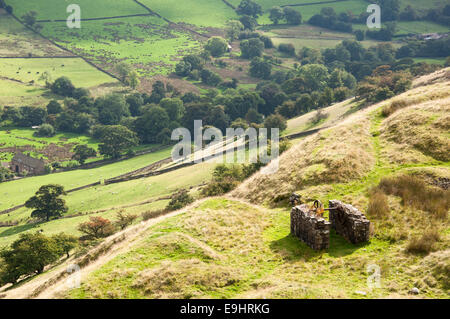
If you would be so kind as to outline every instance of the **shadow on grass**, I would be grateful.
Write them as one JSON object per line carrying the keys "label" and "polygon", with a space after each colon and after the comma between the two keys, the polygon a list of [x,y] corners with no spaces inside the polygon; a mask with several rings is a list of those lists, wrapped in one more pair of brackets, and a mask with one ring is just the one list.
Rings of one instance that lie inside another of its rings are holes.
{"label": "shadow on grass", "polygon": [[299,239],[294,236],[290,234],[285,237],[270,243],[270,248],[275,252],[281,255],[283,259],[293,261],[301,259],[307,261],[324,253],[326,251],[321,251],[317,252],[312,249]]}
{"label": "shadow on grass", "polygon": [[362,243],[354,245],[348,242],[342,237],[336,234],[335,230],[331,230],[330,237],[330,246],[328,250],[316,251],[312,249],[302,241],[291,234],[278,240],[274,241],[270,244],[270,248],[275,252],[281,254],[284,259],[293,261],[301,259],[307,261],[312,258],[320,256],[325,253],[328,253],[330,257],[341,257],[352,254],[357,250],[370,244],[370,242]]}
{"label": "shadow on grass", "polygon": [[331,257],[341,257],[352,254],[353,253],[357,250],[370,244],[370,242],[355,244],[353,244],[347,241],[341,236],[337,234],[334,230],[331,230],[330,235],[330,246],[328,252]]}
{"label": "shadow on grass", "polygon": [[16,226],[11,227],[7,229],[0,233],[0,238],[2,237],[6,237],[18,234],[23,232],[34,228],[38,228],[41,224],[42,223],[37,223],[35,224],[28,224]]}

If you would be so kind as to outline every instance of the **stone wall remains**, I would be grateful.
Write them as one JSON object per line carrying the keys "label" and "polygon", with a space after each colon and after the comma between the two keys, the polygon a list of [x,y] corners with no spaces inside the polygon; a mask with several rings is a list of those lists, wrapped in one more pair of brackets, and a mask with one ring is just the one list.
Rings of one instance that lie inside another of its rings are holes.
{"label": "stone wall remains", "polygon": [[355,244],[369,241],[370,235],[370,222],[363,213],[351,205],[343,203],[337,200],[329,200],[329,219],[331,223],[331,227],[335,229],[336,233],[342,236],[351,243]]}
{"label": "stone wall remains", "polygon": [[329,249],[330,222],[326,221],[324,218],[315,216],[314,214],[311,214],[308,205],[302,205],[293,207],[291,211],[291,233],[303,241],[310,247],[315,250]]}

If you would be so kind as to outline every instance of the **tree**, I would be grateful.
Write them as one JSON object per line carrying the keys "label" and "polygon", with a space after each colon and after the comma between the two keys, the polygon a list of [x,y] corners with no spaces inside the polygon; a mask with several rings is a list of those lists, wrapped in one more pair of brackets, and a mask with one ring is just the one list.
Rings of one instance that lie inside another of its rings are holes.
{"label": "tree", "polygon": [[271,8],[269,12],[269,19],[276,25],[278,24],[280,20],[284,19],[284,12],[281,7],[277,6],[275,6]]}
{"label": "tree", "polygon": [[232,20],[228,22],[227,21],[227,25],[226,32],[227,36],[230,42],[232,42],[238,38],[240,32],[244,29],[244,25],[240,21],[236,20]]}
{"label": "tree", "polygon": [[356,30],[355,32],[355,36],[357,41],[363,41],[365,37],[365,34],[363,30]]}
{"label": "tree", "polygon": [[249,74],[253,77],[264,79],[269,79],[271,74],[272,69],[272,65],[261,58],[254,58],[251,62],[249,72]]}
{"label": "tree", "polygon": [[209,39],[205,46],[205,50],[209,51],[213,57],[219,57],[226,53],[228,49],[228,44],[226,40],[221,37],[217,36],[214,36]]}
{"label": "tree", "polygon": [[[165,109],[159,106],[153,106],[143,112],[143,115],[138,118],[135,123],[136,131],[143,142],[148,143],[158,143],[157,136],[163,129],[168,127],[170,122],[170,118]],[[171,101],[165,101],[164,104],[169,107],[169,104],[172,104]],[[175,107],[179,106],[175,100]],[[173,116],[177,116],[176,112],[175,110]],[[170,105],[171,109],[174,105]]]}
{"label": "tree", "polygon": [[81,232],[85,234],[89,237],[95,239],[107,237],[114,233],[114,227],[110,220],[97,216],[99,217],[90,217],[89,221],[79,224],[78,229]]}
{"label": "tree", "polygon": [[263,115],[259,113],[256,109],[252,108],[250,108],[245,117],[245,120],[249,123],[254,123],[259,124],[263,122]]}
{"label": "tree", "polygon": [[264,123],[264,127],[268,129],[268,134],[269,139],[271,135],[271,130],[275,128],[279,129],[279,134],[287,128],[287,122],[285,118],[279,114],[272,114],[265,119]]}
{"label": "tree", "polygon": [[114,125],[112,126],[106,126],[103,130],[103,134],[101,138],[101,143],[99,146],[99,151],[102,155],[113,158],[119,158],[123,152],[129,149],[134,146],[138,145],[138,139],[135,133],[123,126],[119,125]]}
{"label": "tree", "polygon": [[30,11],[23,15],[21,18],[27,26],[31,27],[36,23],[37,17],[37,12],[33,11]]}
{"label": "tree", "polygon": [[257,3],[253,1],[249,0],[242,0],[238,7],[237,6],[236,12],[240,15],[246,15],[251,16],[255,18],[262,14],[262,6]]}
{"label": "tree", "polygon": [[176,98],[166,98],[161,100],[160,105],[167,113],[171,121],[180,121],[184,114],[185,110],[182,99]]}
{"label": "tree", "polygon": [[192,70],[192,67],[190,63],[185,61],[181,61],[175,65],[175,71],[176,75],[183,77],[188,76]]}
{"label": "tree", "polygon": [[116,72],[119,74],[119,78],[120,78],[122,82],[125,82],[127,78],[132,70],[131,66],[123,62],[119,63],[118,63],[115,68]]}
{"label": "tree", "polygon": [[304,78],[305,82],[311,91],[322,90],[326,85],[329,77],[328,70],[324,65],[314,64],[307,64],[309,65],[302,66],[299,70],[299,74]]}
{"label": "tree", "polygon": [[61,105],[55,100],[51,100],[47,106],[47,113],[50,114],[58,114],[63,110]]}
{"label": "tree", "polygon": [[72,159],[78,161],[82,166],[85,162],[87,158],[95,157],[97,154],[96,150],[84,144],[79,144],[77,145],[76,145],[73,151],[74,153],[72,157]]}
{"label": "tree", "polygon": [[294,9],[290,7],[284,7],[283,10],[285,18],[286,19],[288,24],[295,25],[300,25],[302,21],[302,17],[301,13]]}
{"label": "tree", "polygon": [[31,234],[32,233],[20,234],[19,239],[12,243],[11,247],[0,252],[0,256],[6,265],[6,271],[1,274],[1,280],[3,284],[9,282],[15,284],[21,276],[26,275],[39,274],[43,272],[45,266],[54,262],[58,259],[60,250],[57,245],[56,241],[39,233]]}
{"label": "tree", "polygon": [[264,44],[261,40],[256,38],[252,38],[252,39],[245,40],[240,43],[241,53],[242,57],[246,58],[247,59],[252,59],[255,57],[261,57],[264,50]]}
{"label": "tree", "polygon": [[98,119],[101,124],[108,125],[115,125],[119,124],[122,117],[130,115],[129,109],[125,99],[123,95],[112,93],[114,94],[109,94],[103,97],[97,98],[95,102],[96,107],[99,113]]}
{"label": "tree", "polygon": [[183,189],[173,195],[172,196],[171,200],[168,204],[167,206],[167,210],[172,211],[183,208],[184,207],[193,202],[194,200],[190,195],[187,190]]}
{"label": "tree", "polygon": [[139,86],[140,82],[138,73],[135,71],[131,71],[126,79],[126,84],[128,84],[132,89],[136,89]]}
{"label": "tree", "polygon": [[61,77],[57,79],[56,79],[54,83],[51,86],[51,91],[56,94],[68,97],[72,97],[75,89],[75,87],[70,80],[66,77]]}
{"label": "tree", "polygon": [[217,86],[223,81],[221,77],[216,73],[206,69],[205,69],[203,70],[202,70],[200,75],[201,77],[202,83],[212,86]]}
{"label": "tree", "polygon": [[133,116],[139,116],[140,114],[140,109],[144,103],[144,101],[141,94],[137,93],[133,93],[135,94],[128,95],[126,98],[126,102],[128,106],[129,111],[132,117]]}
{"label": "tree", "polygon": [[244,28],[250,30],[254,30],[258,24],[256,19],[254,17],[247,15],[243,15],[245,16],[240,17],[239,21],[243,24]]}
{"label": "tree", "polygon": [[137,218],[137,215],[127,214],[125,214],[121,211],[120,211],[116,214],[117,220],[113,223],[122,230],[123,230],[133,223]]}
{"label": "tree", "polygon": [[31,217],[35,218],[44,219],[48,222],[52,218],[61,216],[68,211],[65,200],[59,197],[67,194],[66,193],[63,186],[54,184],[47,185],[41,186],[34,196],[27,200],[24,207],[36,209],[31,213]]}
{"label": "tree", "polygon": [[51,237],[52,240],[54,240],[58,248],[61,252],[61,253],[65,254],[68,259],[70,256],[70,251],[72,251],[78,244],[78,240],[75,236],[71,236],[63,233],[61,233]]}
{"label": "tree", "polygon": [[39,137],[51,137],[55,135],[55,130],[52,125],[48,124],[42,124],[39,128],[33,135]]}

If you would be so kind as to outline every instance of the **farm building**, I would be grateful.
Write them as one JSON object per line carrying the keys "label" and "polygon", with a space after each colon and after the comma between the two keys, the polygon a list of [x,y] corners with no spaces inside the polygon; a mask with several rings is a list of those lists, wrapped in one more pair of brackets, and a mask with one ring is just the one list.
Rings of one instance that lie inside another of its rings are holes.
{"label": "farm building", "polygon": [[45,163],[41,160],[25,155],[21,153],[17,153],[11,161],[10,168],[13,172],[20,174],[26,173],[29,175],[39,175],[45,173]]}

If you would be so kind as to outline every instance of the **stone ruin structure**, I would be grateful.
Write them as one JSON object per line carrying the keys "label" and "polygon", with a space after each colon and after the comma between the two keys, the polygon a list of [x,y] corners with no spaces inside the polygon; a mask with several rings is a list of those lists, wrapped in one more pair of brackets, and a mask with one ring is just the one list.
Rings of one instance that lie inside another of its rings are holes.
{"label": "stone ruin structure", "polygon": [[353,244],[367,242],[370,237],[370,221],[361,212],[351,205],[343,203],[337,200],[329,200],[329,219],[331,223],[331,227],[340,235]]}
{"label": "stone ruin structure", "polygon": [[329,248],[330,234],[330,229],[333,228],[336,232],[350,242],[354,244],[368,241],[370,236],[370,221],[359,211],[354,207],[336,200],[329,200],[329,216],[330,222],[312,212],[309,206],[305,204],[293,207],[291,211],[291,233],[304,242],[310,247],[315,250],[324,250]]}
{"label": "stone ruin structure", "polygon": [[309,207],[305,204],[293,207],[291,213],[291,233],[302,240],[310,247],[315,250],[321,250],[329,248],[330,229],[331,223],[322,218],[310,213]]}

